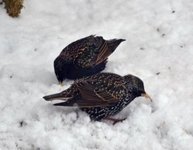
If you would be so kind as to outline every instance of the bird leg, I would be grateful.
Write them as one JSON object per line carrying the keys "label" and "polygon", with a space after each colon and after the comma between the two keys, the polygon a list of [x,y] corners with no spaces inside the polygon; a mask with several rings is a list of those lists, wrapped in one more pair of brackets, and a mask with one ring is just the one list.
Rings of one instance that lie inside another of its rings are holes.
{"label": "bird leg", "polygon": [[114,126],[116,123],[124,121],[126,118],[121,119],[117,119],[109,117],[104,119],[114,122],[113,123]]}

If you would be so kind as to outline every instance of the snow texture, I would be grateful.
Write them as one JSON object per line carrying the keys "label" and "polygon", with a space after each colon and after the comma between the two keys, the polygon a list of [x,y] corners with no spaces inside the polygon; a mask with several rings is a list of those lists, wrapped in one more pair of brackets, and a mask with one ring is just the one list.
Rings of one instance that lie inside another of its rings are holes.
{"label": "snow texture", "polygon": [[[11,18],[7,15],[3,5],[0,5],[0,95],[0,149],[3,150],[193,150],[193,80],[192,76],[193,72],[193,0],[116,0],[112,1],[104,0],[57,0],[53,1],[43,0],[25,0],[24,7],[20,18]],[[53,61],[65,46],[73,41],[92,34],[101,35],[106,39],[117,38],[125,38],[126,40],[116,50],[110,58],[105,71],[117,73],[121,75],[132,74],[139,76],[144,81],[146,90],[153,99],[153,104],[142,97],[137,98],[116,117],[122,118],[127,116],[126,120],[113,126],[111,122],[91,122],[88,115],[74,108],[55,107],[50,103],[43,100],[42,96],[65,90],[73,81],[65,81],[64,87],[59,86],[54,73],[53,66]]]}

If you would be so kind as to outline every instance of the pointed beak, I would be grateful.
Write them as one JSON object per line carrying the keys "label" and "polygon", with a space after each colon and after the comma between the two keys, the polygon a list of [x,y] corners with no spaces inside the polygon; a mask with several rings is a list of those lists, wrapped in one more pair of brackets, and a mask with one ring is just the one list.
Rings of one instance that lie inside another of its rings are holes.
{"label": "pointed beak", "polygon": [[151,97],[146,93],[144,93],[140,95],[148,99],[152,102],[153,101]]}

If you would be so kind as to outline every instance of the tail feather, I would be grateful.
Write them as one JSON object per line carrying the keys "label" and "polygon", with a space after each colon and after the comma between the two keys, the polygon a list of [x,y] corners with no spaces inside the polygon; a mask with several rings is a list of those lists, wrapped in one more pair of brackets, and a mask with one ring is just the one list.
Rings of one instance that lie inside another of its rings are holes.
{"label": "tail feather", "polygon": [[125,39],[111,39],[113,40],[108,40],[107,43],[109,50],[113,51],[112,52],[118,47],[121,42],[125,41]]}
{"label": "tail feather", "polygon": [[54,94],[45,96],[43,98],[47,101],[58,100],[58,99],[62,100],[66,100],[71,98],[73,97],[66,97],[64,93],[63,95],[62,91],[61,93]]}
{"label": "tail feather", "polygon": [[53,104],[55,106],[73,106],[74,104],[74,103],[70,101],[65,101],[67,102],[64,102]]}
{"label": "tail feather", "polygon": [[45,96],[43,97],[46,101],[59,100],[66,100],[73,99],[76,95],[73,94],[76,92],[76,88],[73,86],[72,86],[66,90],[62,91],[62,92],[50,95]]}

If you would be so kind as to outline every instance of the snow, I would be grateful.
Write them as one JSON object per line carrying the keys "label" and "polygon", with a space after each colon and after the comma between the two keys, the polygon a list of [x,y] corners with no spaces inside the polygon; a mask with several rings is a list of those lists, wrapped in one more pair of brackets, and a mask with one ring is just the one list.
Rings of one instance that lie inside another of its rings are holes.
{"label": "snow", "polygon": [[[192,99],[193,95],[193,81],[192,77],[193,71],[193,30],[192,26],[193,22],[193,0],[122,0],[118,1],[90,0],[81,0],[77,1],[59,0],[52,1],[42,0],[26,0],[24,4],[24,8],[19,18],[12,18],[8,17],[1,4],[0,9],[0,93],[1,97],[0,104],[0,150],[7,150],[96,150],[180,150],[193,150],[193,103]],[[153,99],[153,104],[141,97],[136,99],[116,117],[127,117],[126,120],[113,126],[110,122],[91,122],[88,116],[84,113],[74,108],[63,108],[55,107],[41,98],[45,95],[58,92],[68,88],[72,81],[66,81],[64,87],[59,86],[55,77],[53,67],[53,61],[64,47],[71,42],[91,34],[102,35],[105,39],[118,38],[124,38],[127,40],[120,45],[109,59],[109,62],[105,71],[117,73],[123,75],[130,73],[138,76],[144,81],[146,90]]]}

